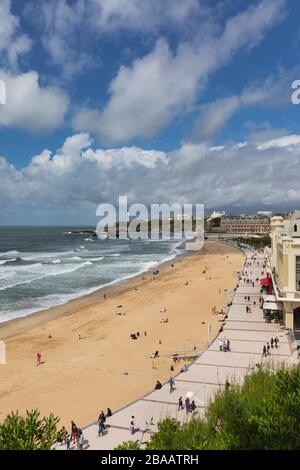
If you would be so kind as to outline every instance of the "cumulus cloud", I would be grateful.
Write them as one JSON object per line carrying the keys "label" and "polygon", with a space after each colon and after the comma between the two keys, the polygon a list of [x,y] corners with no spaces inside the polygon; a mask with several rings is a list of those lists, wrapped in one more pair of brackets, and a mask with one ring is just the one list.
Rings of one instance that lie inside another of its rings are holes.
{"label": "cumulus cloud", "polygon": [[11,0],[1,0],[0,5],[0,16],[1,20],[0,25],[0,57],[6,65],[13,69],[17,69],[19,57],[29,51],[31,47],[31,42],[28,36],[20,31],[20,21],[18,17],[14,16],[11,12]]}
{"label": "cumulus cloud", "polygon": [[14,74],[0,70],[0,79],[5,83],[6,89],[6,104],[1,106],[0,119],[0,127],[14,127],[36,133],[50,132],[62,124],[68,105],[68,98],[62,91],[55,87],[41,87],[39,83],[39,77],[38,73],[33,71],[25,73]]}
{"label": "cumulus cloud", "polygon": [[86,70],[86,67],[90,65],[90,59],[89,54],[85,51],[80,49],[81,34],[85,34],[85,28],[89,31],[87,11],[87,3],[83,0],[79,0],[70,4],[65,0],[53,0],[45,2],[37,1],[29,2],[26,6],[24,14],[29,21],[34,22],[35,26],[39,26],[41,30],[41,42],[54,64],[61,67],[65,78],[70,78],[75,73]]}
{"label": "cumulus cloud", "polygon": [[264,145],[247,142],[239,142],[211,148],[207,143],[183,143],[179,149],[168,153],[134,147],[127,147],[108,149],[96,148],[88,133],[80,133],[67,138],[60,149],[55,152],[47,149],[34,156],[29,164],[21,169],[17,169],[4,158],[0,158],[0,216],[2,221],[12,221],[8,216],[19,211],[28,216],[27,223],[38,222],[40,213],[44,217],[53,217],[55,223],[60,213],[64,222],[68,224],[71,213],[83,222],[93,220],[97,205],[102,202],[117,202],[119,195],[127,195],[130,203],[139,202],[148,204],[153,202],[182,203],[204,203],[207,209],[223,208],[228,211],[270,208],[277,210],[296,208],[300,198],[300,190],[298,178],[300,159],[300,135],[286,135],[276,142],[267,140]]}
{"label": "cumulus cloud", "polygon": [[91,45],[90,37],[100,40],[127,32],[149,37],[157,35],[162,29],[166,30],[176,27],[176,31],[185,35],[191,31],[191,27],[186,28],[187,23],[196,25],[196,20],[208,15],[210,9],[205,6],[206,0],[186,0],[182,3],[171,0],[75,0],[71,3],[67,0],[49,0],[41,4],[40,0],[31,0],[25,7],[25,17],[40,28],[42,44],[53,62],[60,67],[65,78],[69,79],[76,73],[86,72],[87,68],[101,64],[101,53],[96,53]]}
{"label": "cumulus cloud", "polygon": [[110,85],[109,90],[111,97],[104,110],[96,110],[84,109],[78,113],[74,120],[75,129],[97,132],[102,140],[108,144],[121,143],[137,137],[151,137],[171,123],[177,116],[191,109],[199,93],[205,86],[208,76],[217,69],[227,63],[239,49],[244,48],[250,49],[255,46],[261,41],[272,26],[282,19],[285,0],[263,0],[256,5],[228,20],[221,32],[209,36],[199,44],[194,42],[187,42],[180,44],[175,52],[171,50],[165,39],[159,39],[152,52],[137,60],[127,67],[122,66]]}

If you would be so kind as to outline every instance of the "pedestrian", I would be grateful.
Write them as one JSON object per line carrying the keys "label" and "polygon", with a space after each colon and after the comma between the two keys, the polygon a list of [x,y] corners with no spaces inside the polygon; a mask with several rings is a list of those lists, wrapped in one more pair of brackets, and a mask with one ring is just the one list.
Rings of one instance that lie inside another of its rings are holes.
{"label": "pedestrian", "polygon": [[78,430],[78,440],[77,444],[78,450],[83,450],[83,444],[84,440],[83,437],[83,433],[80,427]]}
{"label": "pedestrian", "polygon": [[267,353],[267,350],[265,344],[263,347],[263,357],[266,357]]}
{"label": "pedestrian", "polygon": [[219,340],[219,350],[222,351],[223,351],[223,341],[221,340]]}
{"label": "pedestrian", "polygon": [[271,346],[272,350],[274,346],[274,341],[273,336],[270,341]]}
{"label": "pedestrian", "polygon": [[185,404],[186,412],[188,413],[190,409],[190,401],[188,397],[187,396],[185,400]]}
{"label": "pedestrian", "polygon": [[102,409],[101,411],[98,418],[98,436],[103,435],[104,435],[105,427],[105,422],[106,418],[104,413]]}
{"label": "pedestrian", "polygon": [[70,436],[71,435],[67,434],[66,439],[66,450],[70,450],[71,441]]}
{"label": "pedestrian", "polygon": [[73,422],[75,421],[71,421],[71,441],[73,441],[75,443],[78,439],[78,429],[75,423]]}
{"label": "pedestrian", "polygon": [[39,366],[41,363],[41,355],[42,354],[38,353],[36,355],[37,362],[37,366]]}
{"label": "pedestrian", "polygon": [[270,348],[271,350],[270,346],[269,342],[268,344],[267,342],[267,355],[270,355],[271,353]]}
{"label": "pedestrian", "polygon": [[130,426],[131,434],[132,436],[135,432],[135,425],[134,416],[131,417]]}
{"label": "pedestrian", "polygon": [[194,399],[191,403],[190,407],[190,411],[192,412],[196,410],[196,407]]}
{"label": "pedestrian", "polygon": [[178,411],[182,409],[184,409],[182,395],[178,400]]}
{"label": "pedestrian", "polygon": [[175,382],[173,378],[171,377],[169,381],[170,389],[170,393],[172,393],[175,389]]}

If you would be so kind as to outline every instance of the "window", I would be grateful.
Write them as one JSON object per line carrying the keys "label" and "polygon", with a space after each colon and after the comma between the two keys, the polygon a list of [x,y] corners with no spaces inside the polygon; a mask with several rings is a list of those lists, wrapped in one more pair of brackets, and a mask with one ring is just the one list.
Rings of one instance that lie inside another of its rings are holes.
{"label": "window", "polygon": [[300,256],[296,256],[296,290],[299,291],[300,291]]}

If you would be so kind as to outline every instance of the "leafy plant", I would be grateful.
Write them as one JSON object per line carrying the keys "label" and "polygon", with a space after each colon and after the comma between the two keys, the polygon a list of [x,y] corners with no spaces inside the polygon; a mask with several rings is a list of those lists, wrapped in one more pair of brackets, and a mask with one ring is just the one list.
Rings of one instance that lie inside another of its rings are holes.
{"label": "leafy plant", "polygon": [[56,441],[57,435],[57,425],[60,419],[52,414],[48,417],[40,418],[40,414],[38,410],[26,411],[26,417],[22,417],[17,413],[12,413],[6,417],[4,421],[0,426],[0,450],[49,450]]}
{"label": "leafy plant", "polygon": [[184,422],[180,422],[175,419],[168,418],[158,423],[158,431],[152,435],[150,440],[146,445],[146,449],[157,450],[244,450],[267,449],[282,450],[293,450],[300,449],[300,366],[287,369],[282,369],[276,372],[271,369],[260,369],[247,376],[242,386],[233,383],[229,389],[218,392],[208,406],[204,418],[194,415]]}

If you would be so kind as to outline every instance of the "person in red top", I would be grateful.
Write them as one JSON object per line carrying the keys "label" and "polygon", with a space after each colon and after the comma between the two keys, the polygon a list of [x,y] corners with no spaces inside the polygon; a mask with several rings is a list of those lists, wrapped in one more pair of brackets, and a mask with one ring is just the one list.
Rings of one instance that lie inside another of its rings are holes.
{"label": "person in red top", "polygon": [[39,353],[38,352],[36,356],[37,358],[37,365],[38,367],[41,363],[41,354]]}

